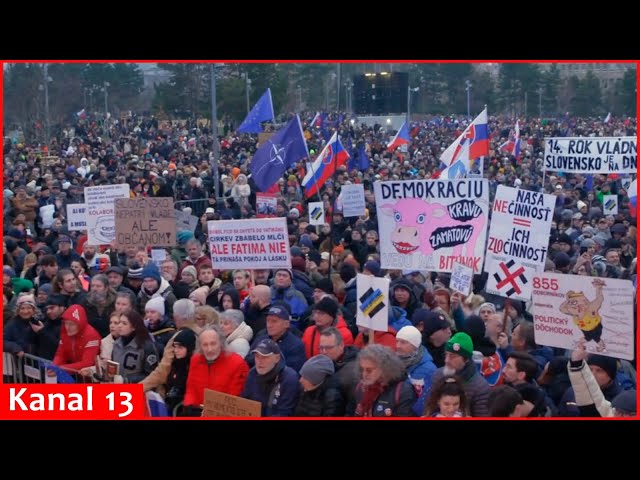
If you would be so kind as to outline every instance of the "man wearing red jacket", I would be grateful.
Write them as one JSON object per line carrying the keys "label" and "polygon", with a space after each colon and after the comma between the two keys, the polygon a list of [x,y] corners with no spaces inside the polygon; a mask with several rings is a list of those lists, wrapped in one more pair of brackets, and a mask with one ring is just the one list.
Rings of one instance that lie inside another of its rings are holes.
{"label": "man wearing red jacket", "polygon": [[89,324],[85,310],[81,305],[74,304],[65,310],[61,317],[64,329],[61,329],[60,340],[53,362],[57,366],[74,373],[86,367],[90,367],[95,365],[96,358],[100,352],[100,346],[101,338],[99,333]]}
{"label": "man wearing red jacket", "polygon": [[335,327],[340,333],[343,339],[345,345],[353,345],[353,337],[346,323],[342,317],[338,317],[338,303],[330,297],[326,296],[312,306],[312,317],[315,324],[306,328],[304,332],[302,340],[305,346],[305,351],[307,359],[319,354],[320,337],[322,332],[330,327]]}
{"label": "man wearing red jacket", "polygon": [[184,399],[185,411],[188,416],[198,416],[202,413],[201,406],[204,401],[204,389],[209,389],[235,396],[239,396],[243,389],[249,370],[247,365],[242,357],[235,353],[226,351],[225,337],[218,326],[211,325],[206,327],[199,335],[200,349],[202,353],[194,354],[191,359],[187,380],[186,391]]}

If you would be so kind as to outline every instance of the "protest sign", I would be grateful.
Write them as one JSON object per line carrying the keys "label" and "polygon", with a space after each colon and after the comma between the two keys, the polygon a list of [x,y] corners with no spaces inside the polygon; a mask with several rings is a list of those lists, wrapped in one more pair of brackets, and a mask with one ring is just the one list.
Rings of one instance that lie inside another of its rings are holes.
{"label": "protest sign", "polygon": [[291,268],[291,263],[288,230],[285,218],[208,221],[208,228],[209,244],[213,268],[222,270],[245,269],[251,270],[256,269]]}
{"label": "protest sign", "polygon": [[277,198],[277,194],[261,193],[256,193],[256,198],[257,218],[272,218],[276,217]]}
{"label": "protest sign", "polygon": [[533,279],[533,310],[535,343],[572,350],[581,339],[587,340],[586,347],[589,352],[607,356],[629,360],[633,360],[635,343],[633,310],[634,302],[634,288],[631,281],[614,279],[572,275],[564,275],[547,272],[535,275]]}
{"label": "protest sign", "polygon": [[455,262],[451,273],[450,288],[455,291],[460,293],[465,296],[469,295],[471,289],[473,277],[473,269],[459,263]]}
{"label": "protest sign", "polygon": [[79,231],[87,229],[87,209],[85,204],[67,204],[67,215],[68,231]]}
{"label": "protest sign", "polygon": [[514,299],[529,301],[531,297],[531,278],[534,273],[544,271],[550,232],[556,197],[545,194],[499,185],[497,189],[493,207],[491,225],[488,239],[485,266],[488,276],[486,292]]}
{"label": "protest sign", "polygon": [[311,225],[323,225],[325,222],[325,215],[323,202],[311,202],[307,205],[309,205],[309,220]]}
{"label": "protest sign", "polygon": [[624,173],[637,173],[637,137],[553,137],[555,138],[545,138],[544,170],[576,173],[597,174]]}
{"label": "protest sign", "polygon": [[88,244],[95,245],[109,244],[116,236],[115,221],[115,214],[114,199],[129,199],[129,184],[124,184],[104,185],[92,187],[85,187],[84,192],[87,211],[87,216]]}
{"label": "protest sign", "polygon": [[474,273],[481,273],[483,262],[488,219],[489,199],[488,183],[486,179],[462,179],[458,180],[425,180],[374,182],[374,188],[379,228],[381,263],[382,268],[451,272],[455,261],[473,268]]}
{"label": "protest sign", "polygon": [[356,324],[376,331],[388,331],[389,291],[390,282],[388,279],[375,277],[370,275],[357,274],[357,309]]}
{"label": "protest sign", "polygon": [[342,204],[343,217],[357,217],[365,215],[365,207],[364,186],[361,184],[356,184],[354,185],[343,185],[341,190]]}
{"label": "protest sign", "polygon": [[618,212],[618,195],[603,195],[603,203],[602,203],[604,215],[616,215]]}
{"label": "protest sign", "polygon": [[204,400],[203,417],[260,417],[262,406],[260,402],[239,397],[216,391],[209,389],[204,389]]}
{"label": "protest sign", "polygon": [[168,197],[142,197],[133,199],[115,199],[115,208],[116,244],[120,249],[132,245],[139,246],[167,247],[176,245],[176,229],[175,210],[173,204],[173,199]]}

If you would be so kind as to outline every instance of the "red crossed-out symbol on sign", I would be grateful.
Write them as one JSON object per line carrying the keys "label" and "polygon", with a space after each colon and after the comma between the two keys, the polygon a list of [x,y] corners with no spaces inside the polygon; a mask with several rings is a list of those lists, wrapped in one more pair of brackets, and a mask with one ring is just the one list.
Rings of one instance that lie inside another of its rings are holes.
{"label": "red crossed-out symbol on sign", "polygon": [[[525,272],[524,267],[520,267],[514,272],[510,274],[508,267],[504,262],[500,262],[499,265],[500,268],[505,275],[505,278],[496,285],[497,289],[502,289],[507,283],[511,284],[515,293],[520,294],[521,290],[516,282],[516,278]],[[514,262],[510,261],[510,266],[512,266]]]}

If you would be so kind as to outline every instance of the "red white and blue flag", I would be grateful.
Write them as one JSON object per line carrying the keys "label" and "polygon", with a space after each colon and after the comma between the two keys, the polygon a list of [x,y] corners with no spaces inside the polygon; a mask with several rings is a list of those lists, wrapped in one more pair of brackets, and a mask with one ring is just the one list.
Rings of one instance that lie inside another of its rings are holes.
{"label": "red white and blue flag", "polygon": [[327,180],[332,177],[336,170],[341,166],[346,166],[349,155],[341,143],[336,131],[311,166],[301,184],[305,189],[305,197],[309,198],[318,193],[321,188]]}
{"label": "red white and blue flag", "polygon": [[[478,163],[481,165],[484,157],[489,155],[489,142],[487,109],[485,108],[462,133],[443,153],[440,158],[440,173],[435,177],[444,178],[465,178],[471,171],[478,170]],[[482,168],[479,171],[481,176]]]}
{"label": "red white and blue flag", "polygon": [[518,162],[520,161],[520,140],[519,121],[516,121],[515,132],[510,132],[510,137],[508,141],[503,143],[499,148],[500,151],[505,151],[509,153],[515,157]]}
{"label": "red white and blue flag", "polygon": [[387,146],[388,151],[393,151],[401,145],[405,144],[409,144],[411,141],[406,121],[405,121],[394,137]]}

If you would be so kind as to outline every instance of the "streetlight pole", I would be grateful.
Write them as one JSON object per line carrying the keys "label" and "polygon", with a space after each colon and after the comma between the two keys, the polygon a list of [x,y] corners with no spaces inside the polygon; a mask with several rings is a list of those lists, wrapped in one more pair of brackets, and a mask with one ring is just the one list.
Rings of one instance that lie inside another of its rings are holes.
{"label": "streetlight pole", "polygon": [[346,103],[345,107],[349,113],[352,113],[353,109],[352,104],[352,92],[353,82],[349,79],[344,83],[346,99]]}
{"label": "streetlight pole", "polygon": [[543,90],[541,86],[538,90],[539,98],[538,106],[539,112],[539,117],[541,120],[542,116],[542,96]]}
{"label": "streetlight pole", "polygon": [[466,87],[465,88],[467,95],[467,111],[468,121],[472,120],[471,119],[470,114],[470,93],[472,85],[470,81],[466,79],[465,83]]}
{"label": "streetlight pole", "polygon": [[49,81],[48,70],[48,64],[44,63],[44,83],[45,105],[45,143],[48,149],[49,141],[50,127],[49,104],[48,85]]}
{"label": "streetlight pole", "polygon": [[218,168],[219,148],[218,138],[217,115],[216,85],[215,70],[215,65],[210,63],[211,85],[211,104],[212,112],[211,129],[213,137],[213,156],[211,160],[214,180],[214,194],[217,201],[220,198],[219,193],[219,172]]}
{"label": "streetlight pole", "polygon": [[108,121],[108,88],[110,85],[110,83],[106,81],[103,83],[104,99],[105,116],[104,121],[105,134],[108,138],[110,136],[109,132]]}
{"label": "streetlight pole", "polygon": [[247,115],[249,114],[250,110],[250,89],[251,81],[249,78],[248,73],[245,73],[245,83],[246,97],[246,101]]}
{"label": "streetlight pole", "polygon": [[407,124],[409,127],[410,119],[410,114],[411,98],[412,92],[418,92],[420,88],[419,86],[414,88],[408,87],[407,108]]}

